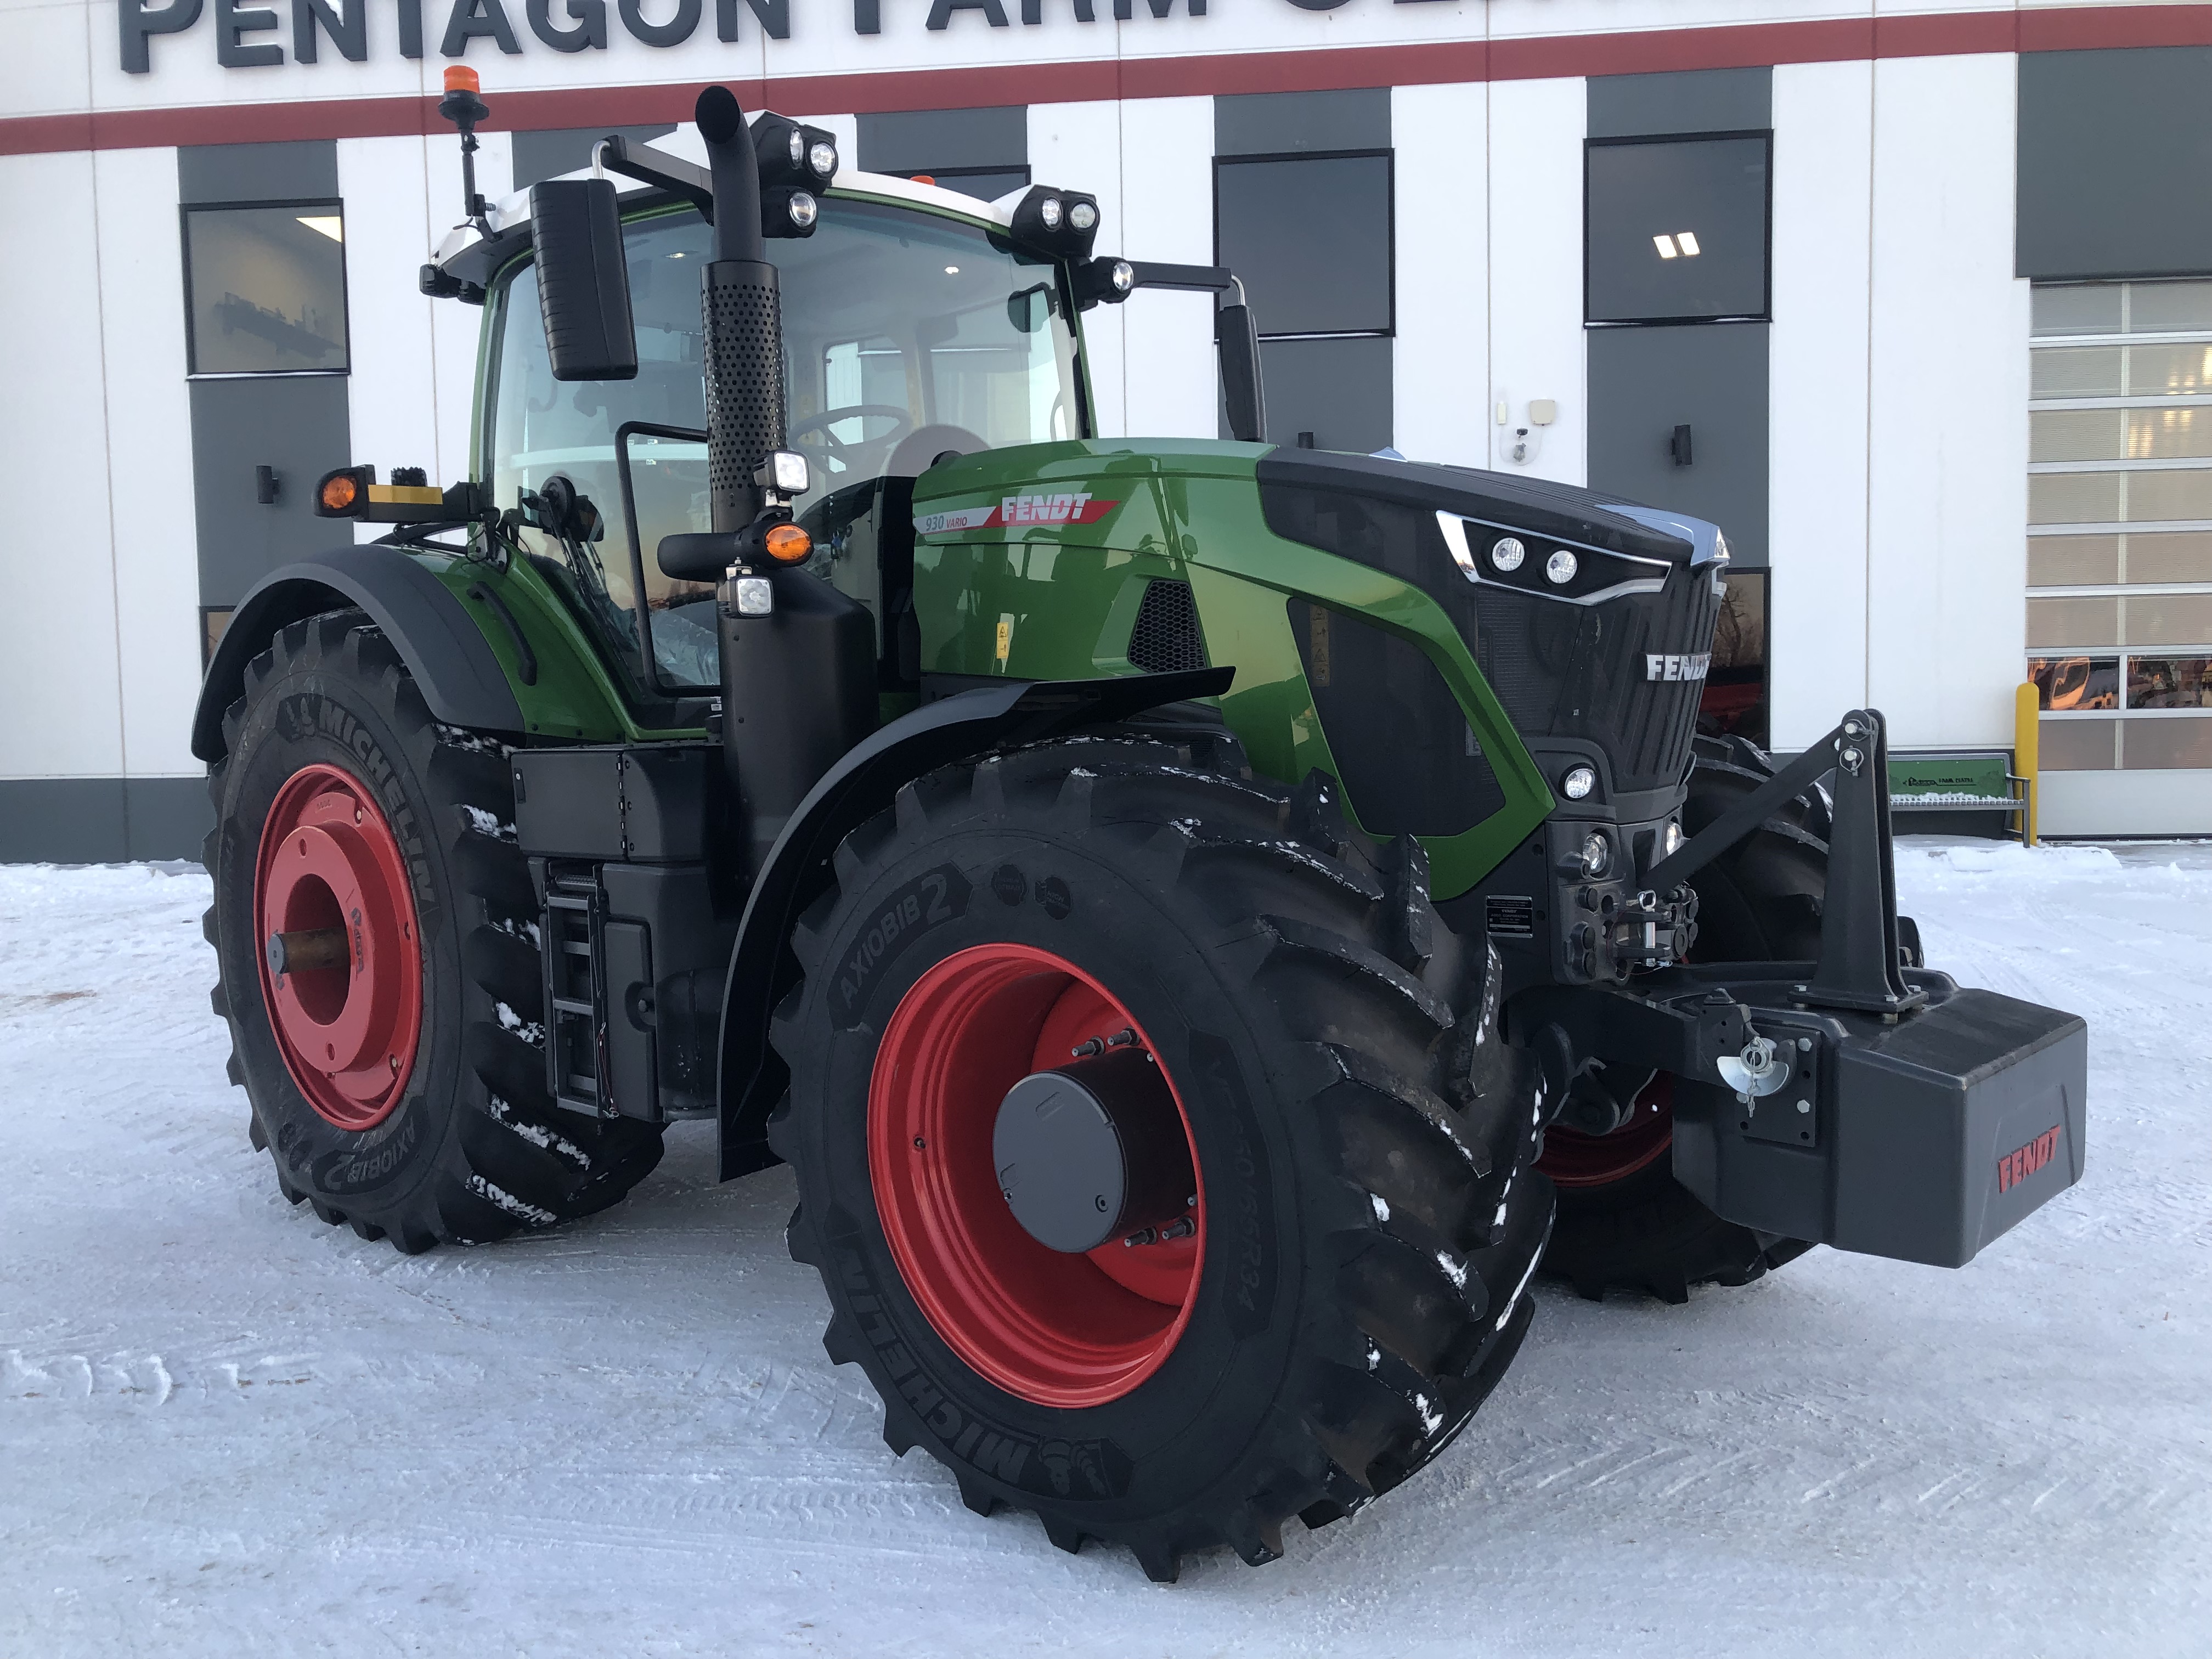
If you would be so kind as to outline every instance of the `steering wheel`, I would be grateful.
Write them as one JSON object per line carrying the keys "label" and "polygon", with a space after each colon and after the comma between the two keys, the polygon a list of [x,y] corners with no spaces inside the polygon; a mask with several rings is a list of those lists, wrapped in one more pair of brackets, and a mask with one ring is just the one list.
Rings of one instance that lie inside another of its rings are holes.
{"label": "steering wheel", "polygon": [[[795,443],[803,434],[820,431],[828,447],[837,448],[884,443],[896,440],[912,428],[914,422],[909,411],[902,406],[883,404],[857,404],[833,408],[803,418],[787,428],[787,441]],[[889,418],[897,422],[889,432],[848,443],[829,430],[832,425],[855,417]]]}

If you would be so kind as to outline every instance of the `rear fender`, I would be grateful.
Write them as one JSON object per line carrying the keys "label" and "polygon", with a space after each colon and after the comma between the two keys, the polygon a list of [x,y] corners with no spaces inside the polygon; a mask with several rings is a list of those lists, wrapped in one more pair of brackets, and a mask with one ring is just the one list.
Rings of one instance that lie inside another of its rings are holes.
{"label": "rear fender", "polygon": [[367,544],[333,550],[280,568],[253,586],[234,611],[210,662],[194,715],[191,745],[196,757],[211,764],[224,756],[223,715],[243,691],[246,667],[276,634],[294,622],[335,609],[359,607],[379,626],[405,661],[436,720],[471,730],[516,733],[525,730],[525,717],[506,672],[479,624],[454,592],[419,561],[392,548]]}
{"label": "rear fender", "polygon": [[799,915],[830,885],[835,850],[851,830],[891,804],[900,787],[928,772],[994,748],[1046,740],[1078,728],[1124,720],[1164,704],[1219,695],[1229,690],[1234,670],[1217,669],[1074,681],[1009,681],[972,689],[923,706],[878,730],[848,752],[793,811],[756,881],[739,927],[726,986],[721,1025],[720,1174],[726,1181],[780,1162],[765,1143],[769,1115],[788,1087],[788,1072],[769,1042],[769,1021],[777,1004],[801,976],[789,940]]}

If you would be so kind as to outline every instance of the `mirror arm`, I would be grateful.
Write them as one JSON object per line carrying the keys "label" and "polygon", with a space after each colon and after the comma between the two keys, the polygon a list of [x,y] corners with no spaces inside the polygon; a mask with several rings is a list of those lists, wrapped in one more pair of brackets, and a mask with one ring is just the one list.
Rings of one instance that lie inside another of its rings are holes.
{"label": "mirror arm", "polygon": [[707,170],[648,145],[633,143],[619,135],[609,135],[597,144],[595,158],[606,171],[658,187],[691,203],[711,226],[714,221],[713,182]]}

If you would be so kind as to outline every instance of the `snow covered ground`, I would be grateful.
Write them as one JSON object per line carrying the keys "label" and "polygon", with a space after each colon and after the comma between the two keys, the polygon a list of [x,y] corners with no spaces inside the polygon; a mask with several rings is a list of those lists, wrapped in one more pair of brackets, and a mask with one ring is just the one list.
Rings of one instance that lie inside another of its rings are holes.
{"label": "snow covered ground", "polygon": [[1685,1308],[1547,1292],[1522,1358],[1471,1430],[1409,1488],[1317,1534],[1288,1528],[1286,1560],[1255,1571],[1224,1555],[1189,1564],[1179,1587],[1154,1587],[1121,1552],[1057,1553],[1027,1515],[972,1516],[933,1462],[890,1458],[863,1379],[823,1357],[818,1285],[785,1256],[786,1172],[716,1186],[708,1131],[688,1126],[630,1203],[581,1226],[492,1248],[404,1258],[289,1206],[246,1140],[244,1096],[225,1084],[199,875],[139,868],[0,868],[0,1654],[623,1656],[725,1653],[1210,1655],[2135,1656],[2212,1653],[2212,848],[2047,848],[1903,843],[1899,880],[1936,962],[1964,979],[2082,1012],[2092,1021],[2091,1152],[2086,1180],[1958,1273],[1819,1252],[1747,1290],[1700,1291]]}

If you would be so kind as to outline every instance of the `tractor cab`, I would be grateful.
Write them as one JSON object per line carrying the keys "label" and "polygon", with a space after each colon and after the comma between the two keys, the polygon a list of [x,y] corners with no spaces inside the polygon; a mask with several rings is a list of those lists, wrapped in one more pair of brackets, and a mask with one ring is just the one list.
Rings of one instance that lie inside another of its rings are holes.
{"label": "tractor cab", "polygon": [[[1091,435],[1094,429],[1068,264],[1012,240],[1009,209],[896,179],[847,173],[823,196],[811,235],[779,249],[788,447],[807,459],[807,486],[790,504],[814,550],[805,568],[866,606],[877,627],[880,688],[889,696],[915,693],[919,671],[912,600],[912,480],[948,456]],[[711,255],[711,230],[697,209],[647,186],[623,204],[622,243],[637,347],[634,379],[556,380],[546,341],[535,260],[514,246],[485,289],[489,317],[478,471],[495,506],[512,506],[560,473],[601,509],[604,541],[568,541],[526,524],[517,531],[523,547],[588,625],[599,647],[641,697],[708,697],[719,688],[713,584],[668,575],[656,556],[665,537],[710,531],[699,274]],[[528,229],[527,195],[503,203],[492,228]]]}

